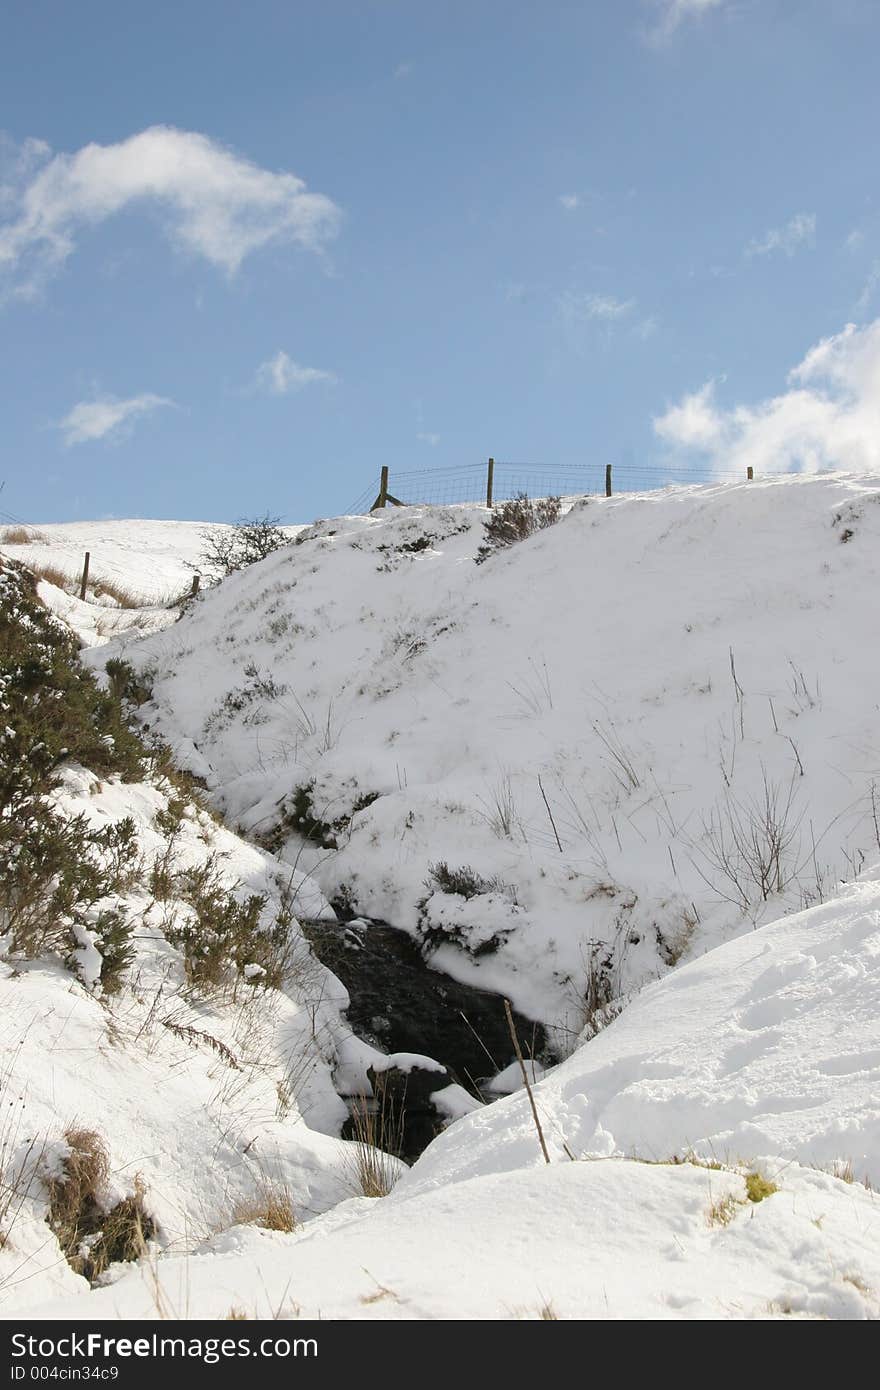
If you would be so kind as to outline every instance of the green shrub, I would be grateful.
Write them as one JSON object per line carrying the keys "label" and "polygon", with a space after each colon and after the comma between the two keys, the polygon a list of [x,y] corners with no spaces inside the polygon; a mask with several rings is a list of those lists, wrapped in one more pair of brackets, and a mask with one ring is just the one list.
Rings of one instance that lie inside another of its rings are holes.
{"label": "green shrub", "polygon": [[240,900],[224,879],[215,854],[202,865],[177,872],[174,877],[173,893],[190,907],[194,915],[184,920],[173,918],[165,927],[165,937],[183,951],[188,977],[194,985],[214,988],[236,982],[245,977],[245,967],[260,967],[251,979],[254,985],[278,988],[283,983],[290,955],[290,915],[282,909],[268,926],[263,919],[268,899],[257,893]]}
{"label": "green shrub", "polygon": [[75,637],[39,601],[33,576],[21,566],[0,558],[0,899],[0,934],[6,936],[8,952],[28,958],[54,952],[72,965],[86,929],[107,948],[105,988],[116,984],[131,955],[131,928],[120,909],[102,905],[104,900],[128,891],[140,875],[134,822],[129,818],[95,829],[83,814],[66,818],[51,806],[50,796],[64,762],[75,760],[99,775],[138,780],[144,775],[143,747],[125,722],[118,693],[103,691],[80,665]]}

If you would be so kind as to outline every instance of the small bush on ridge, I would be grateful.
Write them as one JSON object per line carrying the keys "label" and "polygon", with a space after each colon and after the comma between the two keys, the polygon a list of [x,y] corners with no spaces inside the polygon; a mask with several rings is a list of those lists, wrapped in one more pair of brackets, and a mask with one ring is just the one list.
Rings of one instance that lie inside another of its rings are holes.
{"label": "small bush on ridge", "polygon": [[520,492],[515,498],[504,503],[493,511],[489,519],[484,522],[484,543],[479,549],[475,558],[477,564],[483,563],[498,551],[525,539],[529,536],[556,523],[560,517],[560,498],[556,496],[531,501],[526,493]]}

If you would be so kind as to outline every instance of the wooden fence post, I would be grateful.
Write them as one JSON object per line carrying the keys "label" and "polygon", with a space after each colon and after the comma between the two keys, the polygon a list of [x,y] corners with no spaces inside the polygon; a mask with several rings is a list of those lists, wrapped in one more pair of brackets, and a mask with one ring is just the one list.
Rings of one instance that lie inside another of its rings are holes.
{"label": "wooden fence post", "polygon": [[747,465],[747,480],[752,481],[754,477],[754,471],[752,465]]}
{"label": "wooden fence post", "polygon": [[79,596],[81,600],[85,600],[86,596],[90,562],[90,552],[86,551],[85,553],[80,588],[80,592]]}
{"label": "wooden fence post", "polygon": [[196,573],[193,577],[191,587],[190,596],[194,597],[198,594],[200,587],[200,574]]}
{"label": "wooden fence post", "polygon": [[384,508],[389,501],[396,506],[405,506],[400,500],[390,493],[388,489],[389,477],[389,470],[388,466],[382,466],[380,474],[380,489],[379,494],[370,510],[372,511],[380,508]]}
{"label": "wooden fence post", "polygon": [[491,509],[493,505],[493,494],[494,468],[495,462],[493,456],[488,459],[487,475],[486,506]]}
{"label": "wooden fence post", "polygon": [[612,497],[612,465],[607,463],[605,471],[605,497]]}

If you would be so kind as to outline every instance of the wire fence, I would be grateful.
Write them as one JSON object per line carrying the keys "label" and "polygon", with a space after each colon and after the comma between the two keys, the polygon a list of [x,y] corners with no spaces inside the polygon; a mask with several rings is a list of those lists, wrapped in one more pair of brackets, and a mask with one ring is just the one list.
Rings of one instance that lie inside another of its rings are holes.
{"label": "wire fence", "polygon": [[[493,502],[506,501],[524,492],[531,498],[551,496],[577,496],[606,492],[606,464],[585,464],[561,465],[493,460],[491,471],[491,494]],[[450,505],[460,503],[486,503],[490,474],[487,462],[389,473],[387,484],[387,499],[409,505]],[[613,490],[626,492],[652,490],[672,484],[700,484],[746,480],[744,471],[725,471],[656,465],[636,465],[616,464],[613,468]],[[357,514],[369,511],[382,496],[382,483],[376,478],[351,504],[347,513]]]}

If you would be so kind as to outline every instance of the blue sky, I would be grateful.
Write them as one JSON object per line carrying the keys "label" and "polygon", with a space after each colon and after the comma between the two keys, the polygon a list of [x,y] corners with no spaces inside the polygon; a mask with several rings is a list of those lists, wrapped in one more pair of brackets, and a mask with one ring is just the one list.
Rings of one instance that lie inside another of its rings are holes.
{"label": "blue sky", "polygon": [[133,4],[35,0],[7,8],[0,60],[0,375],[3,403],[0,509],[33,522],[115,516],[227,519],[269,511],[297,521],[344,510],[386,463],[394,471],[474,463],[487,456],[550,463],[714,469],[880,467],[880,212],[875,141],[880,124],[880,5],[868,0],[622,0],[615,3],[377,0],[268,0]]}

